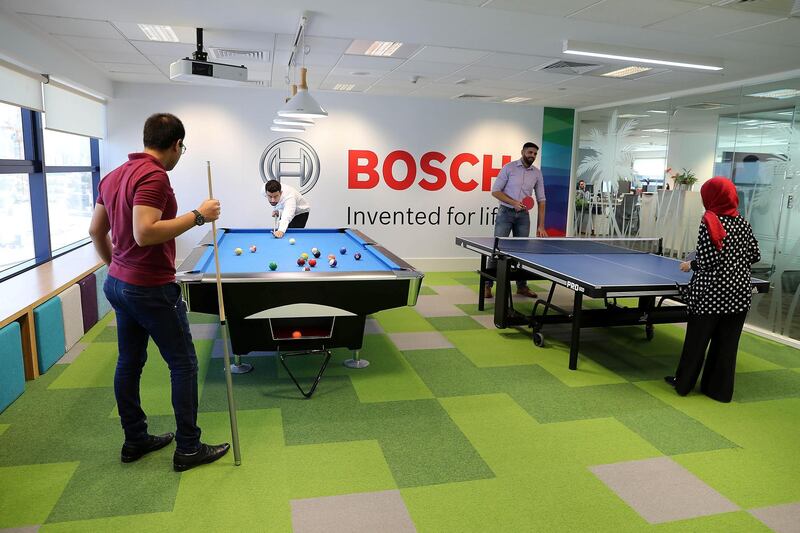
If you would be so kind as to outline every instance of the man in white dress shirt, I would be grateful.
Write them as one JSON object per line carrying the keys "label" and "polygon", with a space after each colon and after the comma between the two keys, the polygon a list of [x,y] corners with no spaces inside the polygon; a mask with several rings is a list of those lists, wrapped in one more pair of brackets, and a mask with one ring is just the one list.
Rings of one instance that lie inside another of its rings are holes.
{"label": "man in white dress shirt", "polygon": [[288,185],[282,185],[278,180],[268,180],[263,187],[263,193],[267,198],[270,204],[273,208],[272,216],[279,219],[278,228],[272,231],[276,238],[282,238],[288,228],[304,228],[307,222],[310,210],[310,204],[301,194],[297,189]]}

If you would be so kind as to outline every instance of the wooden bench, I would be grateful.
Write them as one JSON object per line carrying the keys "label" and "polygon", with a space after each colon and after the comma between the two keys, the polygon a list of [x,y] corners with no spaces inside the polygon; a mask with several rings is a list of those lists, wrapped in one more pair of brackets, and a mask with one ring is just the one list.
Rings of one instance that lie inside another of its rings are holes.
{"label": "wooden bench", "polygon": [[21,331],[25,376],[28,381],[39,377],[39,371],[33,309],[76,283],[102,266],[103,262],[96,253],[92,244],[88,243],[61,256],[0,283],[0,328],[14,321],[19,321]]}

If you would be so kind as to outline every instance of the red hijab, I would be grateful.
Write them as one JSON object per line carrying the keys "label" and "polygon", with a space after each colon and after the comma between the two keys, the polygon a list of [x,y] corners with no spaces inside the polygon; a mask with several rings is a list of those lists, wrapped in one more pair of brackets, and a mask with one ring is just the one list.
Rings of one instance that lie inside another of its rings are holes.
{"label": "red hijab", "polygon": [[706,210],[702,219],[709,231],[712,242],[719,251],[723,248],[722,240],[727,234],[718,216],[739,216],[738,207],[738,197],[736,189],[731,180],[722,176],[717,176],[703,184],[700,191],[703,203]]}

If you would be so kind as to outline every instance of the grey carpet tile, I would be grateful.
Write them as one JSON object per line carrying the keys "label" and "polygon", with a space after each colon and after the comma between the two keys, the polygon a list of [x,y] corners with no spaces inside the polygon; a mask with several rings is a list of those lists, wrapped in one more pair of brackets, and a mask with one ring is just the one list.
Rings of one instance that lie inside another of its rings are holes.
{"label": "grey carpet tile", "polygon": [[78,342],[69,349],[56,364],[69,364],[75,361],[76,358],[87,348],[88,344],[82,342]]}
{"label": "grey carpet tile", "polygon": [[442,299],[438,296],[419,296],[417,303],[414,309],[421,315],[425,317],[460,316],[466,315],[464,312],[453,304]]}
{"label": "grey carpet tile", "polygon": [[740,508],[667,456],[650,459],[624,462],[590,467],[591,471],[624,501],[649,523],[661,523],[735,511]]}
{"label": "grey carpet tile", "polygon": [[197,324],[190,324],[190,330],[194,340],[205,340],[214,339],[218,336],[220,325],[217,323],[199,323]]}
{"label": "grey carpet tile", "polygon": [[397,348],[401,351],[419,350],[426,349],[436,349],[453,348],[453,346],[447,338],[439,332],[432,332],[408,333],[390,333],[388,335]]}
{"label": "grey carpet tile", "polygon": [[443,285],[441,286],[432,286],[432,289],[436,291],[438,298],[452,304],[463,304],[476,303],[478,299],[478,294],[473,290],[468,287],[461,285]]}
{"label": "grey carpet tile", "polygon": [[777,533],[800,533],[800,502],[796,503],[780,505],[749,510],[749,513]]}
{"label": "grey carpet tile", "polygon": [[381,334],[386,333],[382,327],[376,319],[366,319],[364,334]]}
{"label": "grey carpet tile", "polygon": [[415,527],[399,491],[391,490],[372,493],[363,493],[297,500],[291,500],[292,526],[294,533],[371,533],[379,531],[383,533],[409,533],[417,531]]}

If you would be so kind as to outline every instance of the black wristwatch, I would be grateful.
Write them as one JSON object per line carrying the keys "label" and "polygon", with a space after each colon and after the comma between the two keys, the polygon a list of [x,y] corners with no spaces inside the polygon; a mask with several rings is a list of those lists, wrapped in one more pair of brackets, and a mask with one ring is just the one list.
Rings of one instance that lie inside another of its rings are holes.
{"label": "black wristwatch", "polygon": [[193,210],[192,212],[195,216],[195,225],[200,226],[202,226],[206,221],[205,217],[197,210]]}

